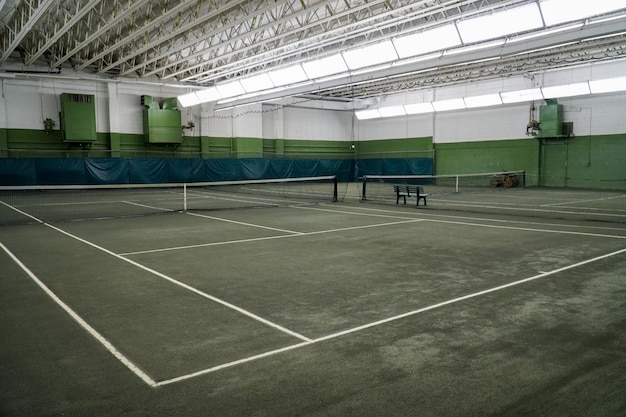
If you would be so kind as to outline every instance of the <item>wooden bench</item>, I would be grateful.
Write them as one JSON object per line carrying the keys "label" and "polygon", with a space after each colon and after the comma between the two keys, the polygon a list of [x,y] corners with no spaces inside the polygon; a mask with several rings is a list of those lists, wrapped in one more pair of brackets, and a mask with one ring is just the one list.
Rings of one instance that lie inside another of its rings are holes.
{"label": "wooden bench", "polygon": [[426,196],[427,198],[428,194],[424,193],[423,187],[411,185],[394,185],[393,188],[396,195],[396,204],[399,204],[399,199],[402,197],[405,205],[406,203],[406,197],[410,197],[415,196],[418,207],[420,199],[424,199],[424,204],[426,207],[427,203]]}

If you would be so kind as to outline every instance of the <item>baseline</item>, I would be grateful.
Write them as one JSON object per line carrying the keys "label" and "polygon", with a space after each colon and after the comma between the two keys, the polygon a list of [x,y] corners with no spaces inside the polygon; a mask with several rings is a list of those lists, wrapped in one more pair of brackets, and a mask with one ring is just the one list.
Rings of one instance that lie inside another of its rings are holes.
{"label": "baseline", "polygon": [[301,343],[274,350],[216,366],[188,374],[161,381],[156,384],[157,387],[171,384],[215,372],[224,369],[306,346],[337,338],[360,331],[382,325],[402,319],[463,301],[499,291],[536,280],[585,265],[625,253],[626,253],[626,248],[592,258],[550,271],[540,273],[533,276],[476,292],[444,301],[397,315],[324,336]]}

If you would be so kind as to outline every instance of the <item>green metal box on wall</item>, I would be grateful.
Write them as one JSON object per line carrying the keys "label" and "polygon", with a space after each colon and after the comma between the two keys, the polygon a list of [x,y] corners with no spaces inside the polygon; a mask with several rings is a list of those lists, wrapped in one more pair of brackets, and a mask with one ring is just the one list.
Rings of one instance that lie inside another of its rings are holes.
{"label": "green metal box on wall", "polygon": [[152,96],[141,96],[141,105],[144,106],[143,113],[143,119],[144,135],[147,143],[154,144],[178,144],[182,143],[182,134],[181,113],[177,108],[176,98],[169,98],[164,100],[162,106],[153,97]]}
{"label": "green metal box on wall", "polygon": [[563,106],[553,99],[547,99],[545,105],[540,106],[539,113],[540,128],[538,137],[542,138],[555,138],[563,136]]}
{"label": "green metal box on wall", "polygon": [[95,95],[61,93],[61,128],[64,142],[91,143],[97,141],[95,101]]}

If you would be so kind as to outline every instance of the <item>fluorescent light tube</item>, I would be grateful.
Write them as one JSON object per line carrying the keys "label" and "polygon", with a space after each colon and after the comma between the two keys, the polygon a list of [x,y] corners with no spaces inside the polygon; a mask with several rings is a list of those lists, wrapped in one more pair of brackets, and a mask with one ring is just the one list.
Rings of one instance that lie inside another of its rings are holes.
{"label": "fluorescent light tube", "polygon": [[293,84],[304,81],[308,80],[307,75],[300,64],[296,64],[291,66],[275,70],[269,72],[269,75],[273,83],[276,87],[284,86],[289,84]]}
{"label": "fluorescent light tube", "polygon": [[495,94],[481,95],[482,96],[465,97],[464,100],[467,107],[468,108],[484,107],[498,105],[503,104],[499,94]]}
{"label": "fluorescent light tube", "polygon": [[461,45],[461,41],[454,24],[447,24],[447,25],[417,33],[411,35],[403,36],[393,39],[393,43],[400,58],[404,59],[413,56],[420,55]]}
{"label": "fluorescent light tube", "polygon": [[624,0],[599,0],[591,1],[587,0],[583,1],[561,0],[544,0],[539,3],[544,20],[547,26],[552,26],[571,21],[584,19],[590,17],[600,15],[625,8]]}
{"label": "fluorescent light tube", "polygon": [[534,88],[530,89],[518,90],[515,91],[501,92],[500,95],[503,103],[507,104],[511,103],[515,103],[529,101],[539,100],[543,99],[543,95],[540,88]]}
{"label": "fluorescent light tube", "polygon": [[216,86],[217,90],[222,98],[234,97],[239,95],[246,94],[244,89],[239,81],[232,81],[222,84],[217,84]]}
{"label": "fluorescent light tube", "polygon": [[546,87],[542,88],[543,95],[545,99],[552,98],[567,97],[590,94],[590,90],[588,82],[582,82],[584,83],[579,83],[563,85]]}
{"label": "fluorescent light tube", "polygon": [[274,84],[273,84],[271,79],[267,73],[263,73],[246,78],[240,80],[241,84],[247,93],[256,92],[272,88],[274,88]]}
{"label": "fluorescent light tube", "polygon": [[429,102],[425,102],[427,103],[416,103],[404,105],[404,108],[407,114],[419,114],[430,113],[434,112],[433,105]]}
{"label": "fluorescent light tube", "polygon": [[398,105],[396,106],[381,107],[378,109],[381,116],[382,117],[393,117],[406,115],[406,112],[403,105]]}
{"label": "fluorescent light tube", "polygon": [[365,110],[355,111],[355,113],[356,117],[360,120],[364,120],[376,118],[380,118],[381,116],[378,109],[372,109],[370,110]]}
{"label": "fluorescent light tube", "polygon": [[446,111],[453,110],[462,109],[466,108],[465,101],[461,98],[452,99],[437,101],[432,102],[433,108],[434,106],[435,111]]}
{"label": "fluorescent light tube", "polygon": [[590,90],[592,94],[607,93],[613,92],[626,91],[626,76],[617,78],[598,80],[589,81]]}
{"label": "fluorescent light tube", "polygon": [[398,56],[391,41],[386,41],[380,43],[371,45],[361,48],[345,51],[342,53],[345,61],[350,70],[354,70],[397,60]]}
{"label": "fluorescent light tube", "polygon": [[543,22],[538,8],[535,2],[523,6],[465,20],[459,21],[457,25],[461,38],[465,44],[478,42],[503,37],[511,34],[529,31],[543,27]]}
{"label": "fluorescent light tube", "polygon": [[314,79],[323,77],[343,72],[347,72],[348,68],[341,54],[336,54],[316,60],[302,63],[302,66],[309,79]]}
{"label": "fluorescent light tube", "polygon": [[193,93],[184,94],[184,95],[177,96],[178,101],[182,107],[188,107],[196,105],[201,104],[201,100],[198,97],[195,92],[191,92]]}

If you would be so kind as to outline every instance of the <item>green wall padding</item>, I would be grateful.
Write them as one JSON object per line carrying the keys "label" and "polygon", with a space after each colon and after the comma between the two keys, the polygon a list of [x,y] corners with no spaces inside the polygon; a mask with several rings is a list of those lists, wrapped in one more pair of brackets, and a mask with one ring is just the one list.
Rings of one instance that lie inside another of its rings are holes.
{"label": "green wall padding", "polygon": [[539,141],[533,138],[527,139],[509,140],[439,144],[435,145],[435,172],[440,175],[453,174],[488,173],[493,172],[526,170],[527,178],[526,185],[537,185],[539,161]]}

